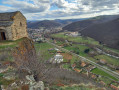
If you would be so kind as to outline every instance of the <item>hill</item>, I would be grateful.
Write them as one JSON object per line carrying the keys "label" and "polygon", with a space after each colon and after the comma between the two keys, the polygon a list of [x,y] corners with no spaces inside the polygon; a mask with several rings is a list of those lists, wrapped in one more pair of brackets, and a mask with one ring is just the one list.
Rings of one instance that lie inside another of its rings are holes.
{"label": "hill", "polygon": [[89,18],[84,18],[82,19],[57,19],[54,21],[61,23],[63,27],[64,26],[65,26],[74,22],[80,21],[88,19]]}
{"label": "hill", "polygon": [[64,27],[63,26],[63,30],[74,31],[80,31],[84,29],[89,27],[90,26],[94,25],[95,24],[107,22],[115,19],[119,17],[119,15],[105,15],[103,16],[99,16],[85,20],[74,22]]}
{"label": "hill", "polygon": [[44,20],[42,21],[33,22],[29,22],[27,23],[28,27],[28,28],[37,29],[41,27],[48,28],[46,29],[59,27],[61,26],[61,24],[55,21],[51,20]]}
{"label": "hill", "polygon": [[113,48],[119,49],[119,18],[108,22],[107,22],[96,24],[85,29],[81,31],[81,33],[82,35],[91,37],[95,39],[96,40],[100,41],[100,42],[105,44],[110,47]]}
{"label": "hill", "polygon": [[50,28],[63,27],[73,22],[79,21],[87,19],[87,18],[83,19],[62,19],[50,20],[36,21],[30,21],[28,20],[27,22],[28,28],[37,29],[40,27],[44,27],[48,29]]}

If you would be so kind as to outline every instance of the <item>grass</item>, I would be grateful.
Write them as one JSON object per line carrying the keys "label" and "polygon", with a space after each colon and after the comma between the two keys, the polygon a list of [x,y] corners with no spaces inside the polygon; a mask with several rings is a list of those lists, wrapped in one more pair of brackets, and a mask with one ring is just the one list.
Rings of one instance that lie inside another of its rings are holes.
{"label": "grass", "polygon": [[106,60],[109,64],[112,64],[116,66],[119,66],[119,60],[109,56],[103,55],[98,55],[96,56],[94,57],[98,59],[102,59]]}
{"label": "grass", "polygon": [[[94,45],[97,45],[101,47],[103,46],[100,44],[99,43],[99,42],[89,37],[81,37],[83,36],[73,37],[64,35],[64,33],[58,33],[56,34],[52,34],[51,36],[53,37],[66,39],[70,41],[72,41],[82,43],[86,43]],[[103,47],[105,50],[109,50],[118,54],[119,52],[119,50],[111,48],[104,46]]]}
{"label": "grass", "polygon": [[43,43],[37,43],[33,44],[35,45],[36,52],[38,53],[39,51],[42,56],[43,54],[44,59],[47,60],[53,56],[53,54],[51,54],[48,50],[48,49],[53,48],[55,47],[45,42]]}
{"label": "grass", "polygon": [[0,41],[0,49],[4,49],[9,47],[12,48],[18,45],[18,43],[24,39],[26,38],[23,38],[13,41],[10,40]]}
{"label": "grass", "polygon": [[109,79],[105,77],[100,77],[100,81],[101,80],[107,84],[108,86],[111,82],[112,84],[112,80]]}
{"label": "grass", "polygon": [[50,36],[54,37],[66,39],[70,41],[78,42],[82,43],[86,43],[90,44],[99,45],[99,42],[94,40],[94,39],[88,37],[84,37],[80,36],[76,37],[68,36],[64,35],[64,33],[56,33],[58,34],[53,34]]}
{"label": "grass", "polygon": [[[104,59],[108,62],[106,63],[112,64],[118,66],[119,66],[119,60],[115,58],[105,55],[99,55],[95,56],[95,58],[92,57],[90,56],[86,53],[84,53],[85,48],[86,49],[90,49],[91,52],[93,50],[87,46],[81,45],[72,44],[72,46],[68,46],[64,47],[66,49],[72,51],[74,51],[75,47],[78,47],[79,49],[79,55],[80,55],[89,59],[95,62],[96,62],[98,61],[94,58],[101,59]],[[64,34],[63,33],[59,33],[57,34],[53,34],[54,37],[57,37],[55,36],[62,38],[60,37],[67,39],[72,39],[74,42],[75,40],[74,39],[75,38],[77,42],[78,40],[77,39],[78,37],[73,37],[69,38],[69,36],[64,36]],[[56,41],[59,43],[57,44],[62,44],[64,43],[60,41]],[[91,42],[92,42],[94,41],[92,39],[87,39]],[[118,52],[118,50],[112,49],[110,50],[116,50],[114,51]],[[82,41],[84,40],[82,39],[81,41],[81,36],[79,42]],[[85,39],[84,43],[86,41]],[[83,38],[83,37],[82,36],[82,38]],[[93,41],[91,41],[91,40],[92,40]],[[93,44],[94,44],[95,43],[93,43]],[[109,48],[108,47],[108,49],[109,49]]]}
{"label": "grass", "polygon": [[68,69],[72,69],[70,64],[64,64],[63,67],[64,68]]}
{"label": "grass", "polygon": [[77,47],[79,48],[79,54],[82,56],[87,56],[86,52],[85,54],[84,51],[86,49],[90,49],[90,50],[92,49],[86,46],[80,45],[74,45],[74,44],[71,46],[63,47],[66,49],[72,51]]}
{"label": "grass", "polygon": [[[92,51],[92,49],[86,46],[80,45],[74,45],[73,43],[73,46],[69,46],[65,47],[64,48],[70,51],[73,51],[75,47],[78,47],[79,49],[79,55],[87,58],[88,59],[92,60],[92,61],[96,62],[97,60],[89,56],[87,52],[86,54],[84,51],[86,49],[90,49],[88,50]],[[74,58],[73,61],[71,62],[74,62]]]}
{"label": "grass", "polygon": [[14,82],[14,80],[7,80],[3,78],[4,74],[2,73],[0,73],[0,85],[8,85]]}
{"label": "grass", "polygon": [[63,87],[59,86],[61,87],[57,86],[54,86],[50,89],[55,90],[97,90],[95,89],[97,88],[88,86],[78,85],[80,86],[76,85],[78,86],[74,85],[76,86],[61,86]]}
{"label": "grass", "polygon": [[116,78],[103,71],[97,68],[96,68],[91,71],[91,72],[95,74],[103,76],[108,77],[114,80],[118,81]]}
{"label": "grass", "polygon": [[119,50],[117,49],[110,48],[105,46],[104,48],[108,50],[110,50],[114,52],[115,53],[119,53]]}

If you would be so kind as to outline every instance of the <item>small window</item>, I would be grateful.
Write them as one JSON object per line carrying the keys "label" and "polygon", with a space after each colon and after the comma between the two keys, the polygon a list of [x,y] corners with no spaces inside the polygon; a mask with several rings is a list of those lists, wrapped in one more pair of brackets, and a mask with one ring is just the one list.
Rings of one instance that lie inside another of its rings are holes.
{"label": "small window", "polygon": [[20,26],[22,26],[22,23],[20,21]]}

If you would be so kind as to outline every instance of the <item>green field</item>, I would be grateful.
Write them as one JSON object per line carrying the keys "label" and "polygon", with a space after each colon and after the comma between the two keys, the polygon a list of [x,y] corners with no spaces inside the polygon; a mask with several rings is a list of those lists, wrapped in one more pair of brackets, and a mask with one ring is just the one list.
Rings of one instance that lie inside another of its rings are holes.
{"label": "green field", "polygon": [[118,81],[116,78],[103,71],[97,68],[96,68],[91,71],[91,72],[95,74],[103,76],[108,77],[114,80]]}
{"label": "green field", "polygon": [[116,66],[119,66],[119,59],[116,59],[112,57],[104,55],[98,55],[94,57],[98,59],[103,59],[109,63],[110,64],[112,64]]}
{"label": "green field", "polygon": [[49,44],[44,42],[45,43],[37,43],[33,44],[35,45],[36,52],[41,54],[43,56],[44,60],[47,60],[53,56],[55,54],[51,54],[48,50],[48,49],[53,48],[55,47]]}
{"label": "green field", "polygon": [[97,45],[104,48],[105,50],[109,50],[118,54],[119,52],[119,50],[111,48],[104,46],[103,47],[100,43],[99,45],[99,42],[89,37],[83,37],[81,36],[75,37],[68,36],[63,34],[65,33],[58,33],[56,34],[52,34],[51,36],[53,37],[66,39],[70,41],[78,42],[82,43],[86,43],[94,45]]}
{"label": "green field", "polygon": [[93,87],[81,85],[77,86],[79,85],[75,86],[59,86],[61,87],[57,86],[53,86],[53,87],[49,89],[54,90],[99,90],[101,89],[96,89],[96,87],[92,86]]}
{"label": "green field", "polygon": [[[78,49],[79,51],[79,55],[83,56],[95,62],[97,62],[97,59],[103,59],[107,61],[107,63],[112,64],[118,66],[119,66],[119,60],[115,58],[105,55],[98,55],[94,57],[94,58],[90,56],[86,53],[84,53],[85,48],[86,49],[90,49],[90,51],[93,51],[90,47],[82,45],[77,44],[79,45],[74,44],[73,43],[71,47],[70,45],[65,47],[64,48],[71,51],[73,51],[75,48],[76,47],[80,48]],[[98,42],[91,38],[87,37],[79,37],[81,36],[77,37],[73,37],[64,35],[64,33],[59,33],[55,34],[52,34],[52,37],[56,37],[59,38],[57,37],[61,38],[68,39],[66,40],[78,42],[91,44],[101,46]],[[119,53],[119,50],[111,49],[113,48],[103,47],[107,50],[110,50],[116,53]],[[57,45],[64,43],[60,41],[61,42],[57,41],[59,43]]]}
{"label": "green field", "polygon": [[117,49],[109,48],[105,46],[104,48],[108,50],[110,50],[114,52],[115,53],[119,53],[119,50]]}
{"label": "green field", "polygon": [[[80,45],[74,45],[74,44],[71,46],[63,47],[66,49],[70,51],[73,51],[75,48],[76,47],[80,48],[78,49],[79,51],[79,55],[87,58],[88,59],[93,60],[91,61],[97,62],[97,60],[92,57],[89,56],[87,52],[86,54],[84,51],[86,49],[90,49],[88,50],[92,51],[92,49],[86,46]],[[70,62],[75,62],[75,59],[74,59]]]}
{"label": "green field", "polygon": [[25,39],[26,38],[22,38],[14,41],[12,41],[8,40],[10,41],[4,40],[6,41],[0,41],[0,49],[10,48],[8,47],[12,48],[18,45],[19,42]]}
{"label": "green field", "polygon": [[97,45],[99,45],[99,42],[94,40],[94,39],[87,37],[80,37],[82,36],[74,37],[64,35],[64,33],[57,33],[59,34],[54,34],[50,35],[53,37],[60,38],[68,39],[67,40],[76,42],[85,43]]}

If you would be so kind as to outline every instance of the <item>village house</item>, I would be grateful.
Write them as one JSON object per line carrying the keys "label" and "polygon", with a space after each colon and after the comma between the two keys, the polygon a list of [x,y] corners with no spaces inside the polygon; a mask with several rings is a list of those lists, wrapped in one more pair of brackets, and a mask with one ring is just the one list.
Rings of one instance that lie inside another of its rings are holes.
{"label": "village house", "polygon": [[80,35],[79,32],[66,32],[64,35],[75,37],[79,36]]}
{"label": "village house", "polygon": [[85,62],[81,62],[81,67],[85,67],[87,64]]}
{"label": "village house", "polygon": [[74,72],[75,71],[79,73],[83,70],[81,69],[74,68]]}
{"label": "village house", "polygon": [[76,64],[73,64],[71,66],[73,70],[76,66]]}
{"label": "village house", "polygon": [[107,63],[106,60],[102,59],[100,59],[100,63],[102,64],[106,64]]}
{"label": "village house", "polygon": [[60,54],[56,54],[54,58],[54,62],[56,63],[60,63],[63,62],[63,56]]}
{"label": "village house", "polygon": [[116,86],[112,84],[111,83],[110,87],[115,90],[119,90],[119,88]]}
{"label": "village house", "polygon": [[105,86],[106,84],[104,81],[100,81],[100,85],[101,84]]}
{"label": "village house", "polygon": [[27,28],[27,26],[26,19],[20,11],[15,11],[17,12],[12,12],[0,13],[0,40],[15,40],[19,39],[23,37],[28,37]]}
{"label": "village house", "polygon": [[63,62],[63,56],[61,54],[57,53],[53,58],[51,58],[50,62],[55,63],[59,63]]}
{"label": "village house", "polygon": [[89,72],[97,67],[94,67],[96,66],[91,65],[90,65],[84,69],[87,69],[85,70]]}
{"label": "village house", "polygon": [[77,32],[71,32],[70,35],[74,37],[76,37],[80,34]]}

